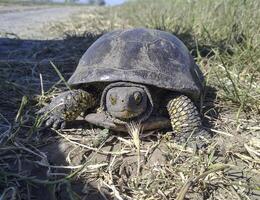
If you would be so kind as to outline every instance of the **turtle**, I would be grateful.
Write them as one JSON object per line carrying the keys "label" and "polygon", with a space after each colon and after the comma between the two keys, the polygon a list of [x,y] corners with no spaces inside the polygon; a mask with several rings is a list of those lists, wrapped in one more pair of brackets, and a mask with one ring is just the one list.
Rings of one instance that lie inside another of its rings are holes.
{"label": "turtle", "polygon": [[160,30],[144,28],[132,28],[109,32],[98,38],[87,50],[82,56],[76,69],[67,82],[70,87],[68,91],[63,92],[52,99],[50,103],[42,108],[38,113],[45,113],[46,126],[51,126],[56,129],[60,128],[64,128],[67,122],[76,120],[78,116],[83,116],[86,121],[95,125],[118,131],[127,131],[127,125],[132,122],[141,124],[143,131],[169,128],[175,134],[187,139],[187,134],[197,131],[198,132],[202,130],[202,123],[200,110],[204,93],[205,83],[203,73],[195,62],[189,51],[182,41],[172,34],[168,32]]}

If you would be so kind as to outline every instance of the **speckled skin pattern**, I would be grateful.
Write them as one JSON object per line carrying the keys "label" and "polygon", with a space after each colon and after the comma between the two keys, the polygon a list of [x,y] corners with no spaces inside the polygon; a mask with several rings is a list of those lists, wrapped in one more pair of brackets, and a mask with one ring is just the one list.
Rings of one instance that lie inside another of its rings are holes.
{"label": "speckled skin pattern", "polygon": [[169,114],[169,116],[171,120],[172,130],[177,133],[185,133],[194,131],[197,128],[201,127],[201,122],[200,115],[196,107],[192,101],[186,96],[182,95],[179,95],[169,101],[167,105],[167,110]]}
{"label": "speckled skin pattern", "polygon": [[94,106],[97,102],[94,96],[94,95],[91,94],[83,90],[79,89],[77,90],[73,90],[64,92],[52,99],[51,103],[40,110],[37,112],[40,114],[44,114],[46,122],[46,126],[51,126],[54,128],[64,128],[66,123],[66,121],[72,121],[76,119],[81,113]]}

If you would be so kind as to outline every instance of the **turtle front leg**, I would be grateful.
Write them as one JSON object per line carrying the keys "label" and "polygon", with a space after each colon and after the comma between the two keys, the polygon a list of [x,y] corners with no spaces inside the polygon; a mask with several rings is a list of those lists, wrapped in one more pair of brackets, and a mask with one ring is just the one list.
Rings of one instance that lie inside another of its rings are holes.
{"label": "turtle front leg", "polygon": [[44,107],[39,111],[37,113],[39,114],[43,114],[46,121],[46,126],[51,126],[56,129],[60,127],[64,128],[67,121],[72,121],[76,119],[80,114],[80,113],[85,111],[95,105],[97,101],[93,95],[83,90],[77,89],[79,90],[73,90],[62,93],[53,99],[52,100],[50,104]]}
{"label": "turtle front leg", "polygon": [[[193,143],[195,138],[196,144],[198,141],[198,136],[203,135],[205,135],[205,131],[202,127],[202,125],[200,115],[197,108],[193,102],[188,97],[183,95],[180,95],[173,98],[168,102],[167,107],[168,113],[170,117],[172,128],[176,136],[176,140],[182,142],[186,142],[188,138],[190,138],[188,142],[189,143]],[[203,144],[197,144],[195,145],[200,146],[205,145]],[[209,135],[209,134],[206,133],[206,135]]]}

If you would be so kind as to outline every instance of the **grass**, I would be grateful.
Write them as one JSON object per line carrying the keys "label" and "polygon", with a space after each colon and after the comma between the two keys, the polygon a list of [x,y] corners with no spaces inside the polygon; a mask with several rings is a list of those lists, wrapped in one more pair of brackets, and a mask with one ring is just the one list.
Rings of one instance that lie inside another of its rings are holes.
{"label": "grass", "polygon": [[[36,196],[35,189],[58,199],[80,199],[84,196],[93,199],[89,196],[92,190],[102,197],[124,199],[259,199],[260,181],[260,136],[260,114],[260,52],[259,48],[260,24],[260,2],[251,0],[230,0],[226,1],[200,0],[195,1],[143,0],[141,1],[130,1],[119,7],[95,8],[74,16],[67,22],[49,25],[45,30],[56,32],[66,38],[63,42],[47,45],[52,53],[48,54],[56,67],[52,69],[51,65],[45,66],[40,80],[38,68],[28,64],[14,65],[7,63],[1,63],[0,74],[2,97],[1,104],[6,106],[1,109],[0,130],[4,133],[1,138],[0,155],[0,199],[28,199]],[[43,104],[48,102],[64,85],[59,77],[68,77],[72,72],[76,62],[88,46],[96,40],[101,34],[116,29],[142,26],[168,31],[178,36],[187,46],[205,75],[208,87],[203,108],[205,125],[215,134],[208,147],[194,154],[192,149],[176,143],[170,134],[162,132],[142,133],[139,126],[131,126],[130,135],[111,134],[109,130],[102,130],[91,127],[75,127],[57,132],[42,128],[40,118],[34,114]],[[54,62],[65,58],[73,61],[71,65],[64,62]],[[40,60],[47,56],[38,49],[34,50],[40,52]],[[38,173],[32,172],[33,167],[37,168]],[[78,188],[82,183],[85,187]],[[29,91],[27,86],[31,86]]]}

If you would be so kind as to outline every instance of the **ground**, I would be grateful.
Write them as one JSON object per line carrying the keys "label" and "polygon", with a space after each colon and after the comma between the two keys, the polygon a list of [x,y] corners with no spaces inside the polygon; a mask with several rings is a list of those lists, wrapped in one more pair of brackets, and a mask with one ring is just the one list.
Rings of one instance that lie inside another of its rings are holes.
{"label": "ground", "polygon": [[[151,0],[131,2],[119,7],[92,7],[0,4],[0,92],[0,132],[0,195],[1,199],[151,199],[259,199],[260,129],[259,124],[260,118],[259,85],[260,81],[259,56],[259,22],[255,21],[259,16],[259,3],[252,1],[226,1],[220,2],[200,0],[193,4],[178,1],[174,2],[165,0],[161,3]],[[208,147],[197,152],[183,144],[177,144],[171,134],[164,131],[141,133],[137,126],[130,127],[129,134],[120,134],[79,122],[70,124],[68,128],[62,131],[52,130],[41,125],[42,120],[35,113],[60,91],[66,90],[63,77],[67,80],[75,69],[79,59],[89,46],[103,33],[119,28],[138,27],[141,26],[165,30],[177,35],[188,47],[206,77],[207,87],[203,110],[204,125],[213,135]]]}

